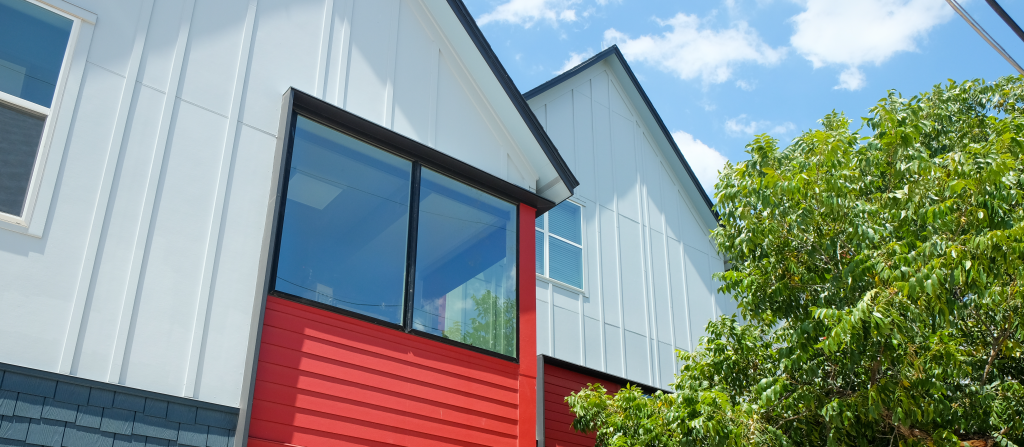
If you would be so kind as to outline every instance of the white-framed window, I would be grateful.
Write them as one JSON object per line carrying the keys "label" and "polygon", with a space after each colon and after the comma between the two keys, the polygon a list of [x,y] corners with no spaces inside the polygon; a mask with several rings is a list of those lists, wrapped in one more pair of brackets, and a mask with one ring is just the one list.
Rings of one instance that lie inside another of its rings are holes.
{"label": "white-framed window", "polygon": [[[59,0],[44,2],[34,0],[0,0],[0,221],[1,227],[40,236],[42,225],[36,225],[36,231],[28,231],[37,208],[48,207],[49,197],[39,203],[40,189],[53,190],[51,182],[43,182],[45,176],[55,180],[56,172],[45,174],[50,164],[49,171],[57,171],[59,163],[48,163],[59,108],[68,79],[72,75],[71,62],[83,24],[93,25],[96,16]],[[81,72],[75,73],[80,83]]]}
{"label": "white-framed window", "polygon": [[582,290],[584,289],[584,264],[582,206],[570,201],[564,201],[540,217],[536,219],[536,273],[554,281]]}

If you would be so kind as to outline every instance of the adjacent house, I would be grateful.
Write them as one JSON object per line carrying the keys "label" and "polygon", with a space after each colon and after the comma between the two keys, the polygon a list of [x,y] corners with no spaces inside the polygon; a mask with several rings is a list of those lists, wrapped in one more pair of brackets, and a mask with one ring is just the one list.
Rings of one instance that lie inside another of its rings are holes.
{"label": "adjacent house", "polygon": [[526,95],[519,93],[461,0],[0,0],[0,388],[0,446],[89,447],[419,445],[533,446],[545,440],[544,365],[612,382],[664,387],[675,367],[672,349],[692,349],[704,321],[730,309],[709,278],[723,264],[706,237],[716,224],[710,203],[615,47]]}
{"label": "adjacent house", "polygon": [[653,389],[667,389],[679,367],[674,351],[696,348],[708,320],[736,311],[733,299],[719,293],[711,274],[724,270],[724,263],[709,239],[709,232],[719,224],[711,202],[619,49],[614,45],[524,95],[580,184],[573,196],[537,220],[537,274],[538,352],[553,365],[541,374],[541,385],[548,398],[538,400],[542,432],[551,445],[574,445],[584,439],[568,431],[567,422],[573,418],[561,401],[562,396],[589,383],[606,383],[606,388],[615,389],[626,381]]}

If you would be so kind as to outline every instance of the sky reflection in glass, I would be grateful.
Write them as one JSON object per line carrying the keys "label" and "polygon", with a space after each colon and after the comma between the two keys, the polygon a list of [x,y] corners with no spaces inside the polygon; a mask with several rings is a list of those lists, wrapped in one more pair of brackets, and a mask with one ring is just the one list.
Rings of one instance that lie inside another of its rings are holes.
{"label": "sky reflection in glass", "polygon": [[412,165],[410,161],[395,156],[300,116],[296,126],[275,290],[398,324],[402,323]]}

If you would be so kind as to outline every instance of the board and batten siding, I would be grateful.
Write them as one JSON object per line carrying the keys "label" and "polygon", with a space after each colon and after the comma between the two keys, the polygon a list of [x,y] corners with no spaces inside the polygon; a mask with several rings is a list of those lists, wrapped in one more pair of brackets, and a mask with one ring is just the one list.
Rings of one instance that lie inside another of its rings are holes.
{"label": "board and batten siding", "polygon": [[583,293],[538,277],[537,284],[539,353],[658,387],[667,387],[678,370],[675,349],[692,350],[699,342],[707,322],[723,314],[736,312],[732,298],[717,293],[718,286],[711,275],[724,269],[724,262],[709,240],[710,230],[699,216],[696,206],[707,206],[688,197],[679,179],[667,165],[679,161],[666,159],[657,148],[652,135],[605,60],[528,101],[580,184],[571,200],[583,205],[585,284]]}
{"label": "board and batten siding", "polygon": [[[0,362],[238,407],[256,290],[283,92],[293,86],[530,190],[536,188],[537,177],[464,61],[430,11],[452,11],[446,2],[435,0],[71,0],[98,16],[79,90],[66,92],[64,104],[78,104],[56,111],[73,116],[46,229],[41,238],[0,230]],[[447,33],[459,33],[465,48],[465,29],[446,26]]]}

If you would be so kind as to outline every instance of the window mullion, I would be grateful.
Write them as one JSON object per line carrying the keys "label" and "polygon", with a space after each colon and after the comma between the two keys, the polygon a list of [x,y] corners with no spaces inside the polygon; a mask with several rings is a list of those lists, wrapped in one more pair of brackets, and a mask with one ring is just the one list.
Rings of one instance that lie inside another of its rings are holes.
{"label": "window mullion", "polygon": [[411,181],[408,246],[407,245],[406,285],[403,309],[403,326],[406,332],[412,330],[413,322],[414,300],[416,271],[415,267],[417,250],[420,195],[421,174],[422,166],[418,161],[414,161],[412,166]]}
{"label": "window mullion", "polygon": [[557,235],[551,232],[550,236],[558,239],[574,246],[578,248],[583,248],[583,244],[578,244],[574,242]]}

